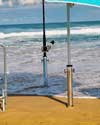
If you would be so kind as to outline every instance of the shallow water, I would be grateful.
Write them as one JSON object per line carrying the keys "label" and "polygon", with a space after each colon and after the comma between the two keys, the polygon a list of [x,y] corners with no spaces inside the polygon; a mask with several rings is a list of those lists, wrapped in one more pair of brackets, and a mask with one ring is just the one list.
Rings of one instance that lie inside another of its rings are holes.
{"label": "shallow water", "polygon": [[[6,45],[7,52],[7,56],[8,88],[8,93],[10,94],[43,95],[49,95],[66,96],[67,91],[66,74],[64,74],[64,69],[66,68],[67,62],[67,47],[66,34],[63,33],[66,31],[61,28],[62,32],[58,28],[59,32],[55,32],[55,29],[51,29],[53,30],[53,32],[49,30],[50,34],[47,35],[47,41],[50,46],[50,42],[53,38],[56,42],[55,45],[51,47],[51,49],[48,53],[48,60],[49,58],[48,67],[48,83],[49,87],[48,88],[43,86],[42,65],[42,54],[41,50],[42,44],[42,36],[34,38],[33,36],[29,35],[29,33],[25,36],[21,34],[21,36],[12,36],[8,37],[6,33],[6,37],[0,39],[1,43],[2,44]],[[93,27],[91,26],[87,28],[87,24],[85,27],[72,27],[71,48],[72,63],[75,70],[73,82],[74,96],[77,97],[86,97],[90,96],[95,97],[100,97],[100,48],[99,50],[100,44],[99,31],[99,27],[95,26],[94,29],[97,29],[92,31]],[[0,86],[2,89],[3,77],[3,57],[2,48],[0,48]],[[54,32],[58,35],[54,36]],[[7,33],[10,35],[12,34]]]}

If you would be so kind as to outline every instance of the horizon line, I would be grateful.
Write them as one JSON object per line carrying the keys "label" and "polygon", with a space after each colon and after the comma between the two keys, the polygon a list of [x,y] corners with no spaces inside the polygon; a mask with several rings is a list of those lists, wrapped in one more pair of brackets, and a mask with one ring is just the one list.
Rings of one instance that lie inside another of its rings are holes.
{"label": "horizon line", "polygon": [[[35,24],[33,25],[38,24],[42,24],[42,22],[34,23],[35,22],[31,23],[15,23],[9,24],[11,23],[5,24],[0,24],[0,26],[11,25],[28,25]],[[92,20],[84,21],[86,20],[82,20],[78,21],[71,21],[71,23],[75,23],[86,22],[100,22],[100,20]],[[67,21],[63,21],[59,22],[53,21],[55,22],[46,22],[46,24],[50,24],[57,23],[57,24],[62,23],[67,23]]]}

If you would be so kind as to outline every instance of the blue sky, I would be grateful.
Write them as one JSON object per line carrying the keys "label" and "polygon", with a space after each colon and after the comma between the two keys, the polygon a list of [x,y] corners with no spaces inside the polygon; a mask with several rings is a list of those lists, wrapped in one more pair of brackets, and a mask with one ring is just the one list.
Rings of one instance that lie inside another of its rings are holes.
{"label": "blue sky", "polygon": [[[24,7],[20,6],[11,8],[0,8],[0,25],[5,24],[11,24],[22,23],[20,24],[25,23],[40,23],[42,20],[41,4],[37,4],[39,5],[36,5],[28,7]],[[75,5],[71,10],[71,20],[74,21],[91,21],[100,20],[100,8],[91,7],[79,5]],[[66,5],[64,4],[52,4],[48,3],[50,4],[46,4],[46,22],[65,22],[66,20]]]}

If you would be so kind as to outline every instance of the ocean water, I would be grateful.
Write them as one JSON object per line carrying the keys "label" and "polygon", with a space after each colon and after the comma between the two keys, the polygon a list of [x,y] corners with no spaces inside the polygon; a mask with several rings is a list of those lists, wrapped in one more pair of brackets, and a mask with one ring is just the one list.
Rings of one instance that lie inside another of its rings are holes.
{"label": "ocean water", "polygon": [[[46,33],[47,45],[51,46],[51,50],[48,53],[48,82],[49,88],[43,87],[42,64],[42,55],[43,55],[41,50],[43,38],[41,37],[43,36],[42,29],[42,24],[30,24],[10,25],[4,25],[0,26],[0,45],[3,45],[2,44],[6,46],[7,54],[7,62],[8,84],[8,94],[37,95],[49,95],[62,96],[66,97],[67,95],[67,91],[66,74],[64,74],[64,69],[66,68],[67,62],[67,36],[66,23],[50,23],[46,24]],[[94,21],[96,22],[79,22],[71,23],[71,59],[73,66],[75,70],[73,81],[73,85],[74,95],[76,97],[100,97],[100,22]],[[0,48],[0,88],[2,88],[3,84],[3,51],[1,46]],[[53,45],[49,44],[51,40],[55,40],[55,44]]]}

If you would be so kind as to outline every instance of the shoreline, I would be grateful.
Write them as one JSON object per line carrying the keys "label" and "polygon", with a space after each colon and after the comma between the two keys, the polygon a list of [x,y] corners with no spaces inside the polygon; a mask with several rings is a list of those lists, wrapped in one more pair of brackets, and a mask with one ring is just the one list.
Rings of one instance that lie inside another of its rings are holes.
{"label": "shoreline", "polygon": [[[43,97],[41,96],[46,97],[50,97],[63,98],[67,99],[67,93],[66,96],[56,95],[42,95],[28,94],[8,94],[7,97],[21,97],[19,96],[24,97]],[[73,96],[73,99],[100,99],[100,97],[92,96]],[[1,96],[1,95],[0,94],[0,96]]]}

